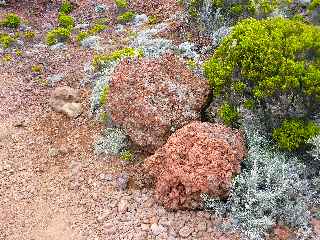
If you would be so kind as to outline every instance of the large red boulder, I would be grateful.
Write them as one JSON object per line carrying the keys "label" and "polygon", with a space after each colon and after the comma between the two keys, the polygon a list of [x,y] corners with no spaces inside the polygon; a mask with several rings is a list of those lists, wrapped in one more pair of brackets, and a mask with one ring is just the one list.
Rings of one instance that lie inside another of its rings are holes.
{"label": "large red boulder", "polygon": [[148,152],[153,152],[165,143],[168,137],[177,129],[192,121],[200,118],[200,114],[209,93],[209,88],[206,80],[198,78],[181,62],[177,58],[172,55],[166,55],[156,59],[127,59],[122,61],[113,74],[111,81],[108,99],[107,108],[114,124],[125,130],[133,142],[141,147]]}
{"label": "large red boulder", "polygon": [[226,197],[231,186],[232,181],[232,177],[240,172],[240,163],[244,157],[246,150],[243,135],[238,131],[219,124],[215,124],[196,121],[189,124],[177,131],[170,137],[165,145],[157,150],[155,154],[145,160],[145,166],[148,172],[155,177],[156,183],[156,197],[167,209],[181,209],[196,208],[201,206],[201,193],[207,193],[214,197]]}

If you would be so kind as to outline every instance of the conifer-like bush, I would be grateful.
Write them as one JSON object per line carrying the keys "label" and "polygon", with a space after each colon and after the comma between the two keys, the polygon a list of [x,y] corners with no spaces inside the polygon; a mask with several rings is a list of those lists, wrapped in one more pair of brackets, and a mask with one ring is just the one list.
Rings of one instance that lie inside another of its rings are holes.
{"label": "conifer-like bush", "polygon": [[232,32],[221,44],[216,50],[214,54],[204,65],[204,72],[213,90],[214,95],[224,99],[234,106],[250,108],[254,111],[263,112],[264,116],[271,128],[279,127],[286,118],[303,118],[308,121],[320,110],[320,28],[297,21],[280,18],[271,18],[266,20],[247,19],[240,22],[235,26]]}

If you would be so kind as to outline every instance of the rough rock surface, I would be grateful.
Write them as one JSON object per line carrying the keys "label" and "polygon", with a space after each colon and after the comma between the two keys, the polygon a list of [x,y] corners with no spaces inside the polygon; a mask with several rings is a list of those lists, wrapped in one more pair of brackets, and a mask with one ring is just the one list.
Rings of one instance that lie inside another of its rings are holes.
{"label": "rough rock surface", "polygon": [[148,152],[152,152],[164,144],[169,136],[177,129],[192,121],[200,118],[200,113],[209,92],[209,89],[206,81],[195,77],[189,69],[172,55],[165,55],[157,59],[129,60],[122,61],[113,75],[110,87],[108,107],[112,119],[114,123],[125,130],[134,143],[142,147]]}
{"label": "rough rock surface", "polygon": [[79,116],[81,112],[81,105],[79,102],[79,92],[76,90],[67,86],[63,86],[65,87],[59,87],[54,90],[49,101],[51,106],[55,111],[65,113],[68,117],[73,118]]}
{"label": "rough rock surface", "polygon": [[145,166],[150,173],[156,178],[156,197],[166,208],[173,209],[195,208],[200,207],[201,201],[200,194],[205,192],[209,193],[212,197],[225,197],[228,193],[233,175],[239,173],[240,169],[240,163],[245,155],[245,151],[244,139],[241,133],[237,131],[219,124],[205,123],[195,121],[182,128],[172,135],[164,146],[156,151],[154,155],[146,159]]}

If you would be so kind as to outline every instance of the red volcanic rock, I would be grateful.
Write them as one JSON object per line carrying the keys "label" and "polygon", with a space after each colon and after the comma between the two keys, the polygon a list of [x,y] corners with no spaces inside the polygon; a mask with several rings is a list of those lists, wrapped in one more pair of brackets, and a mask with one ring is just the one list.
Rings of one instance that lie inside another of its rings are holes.
{"label": "red volcanic rock", "polygon": [[181,62],[172,55],[167,55],[157,59],[127,60],[122,61],[114,73],[111,81],[107,107],[111,117],[114,123],[126,131],[134,143],[142,147],[148,152],[153,152],[165,143],[168,137],[177,129],[192,121],[200,118],[200,113],[203,106],[209,93],[209,88],[206,80],[198,78]]}
{"label": "red volcanic rock", "polygon": [[218,124],[206,123],[196,121],[187,125],[173,134],[164,146],[157,150],[155,154],[145,160],[145,167],[156,180],[156,197],[167,209],[179,209],[196,208],[201,206],[200,193],[208,193],[213,197],[226,197],[231,184],[232,176],[240,172],[240,163],[245,155],[245,145],[243,135],[238,131]]}

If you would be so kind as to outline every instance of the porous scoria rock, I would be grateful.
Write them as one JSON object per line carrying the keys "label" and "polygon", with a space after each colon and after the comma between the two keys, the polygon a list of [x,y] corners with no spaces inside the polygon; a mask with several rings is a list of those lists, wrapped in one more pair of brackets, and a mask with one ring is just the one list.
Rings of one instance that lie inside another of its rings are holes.
{"label": "porous scoria rock", "polygon": [[76,90],[67,86],[62,86],[64,87],[57,87],[53,92],[51,96],[49,101],[51,106],[55,111],[60,112],[66,114],[69,118],[74,118],[80,115],[81,111],[81,105],[79,102],[80,98],[79,96],[79,92]]}
{"label": "porous scoria rock", "polygon": [[127,59],[121,62],[113,75],[110,86],[107,108],[114,123],[126,131],[134,143],[140,146],[146,151],[152,153],[166,142],[167,138],[177,129],[192,121],[200,119],[200,113],[203,106],[209,93],[209,88],[206,80],[198,78],[181,62],[171,54],[168,54],[156,59],[137,59],[133,60]]}
{"label": "porous scoria rock", "polygon": [[180,209],[197,208],[201,207],[201,193],[207,193],[214,197],[226,197],[231,186],[232,176],[240,172],[240,163],[244,157],[246,150],[243,136],[239,131],[217,124],[195,121],[176,131],[170,138],[165,145],[157,150],[155,154],[146,159],[144,164],[149,173],[156,178],[156,197],[159,202],[163,204],[166,208],[175,210]]}

